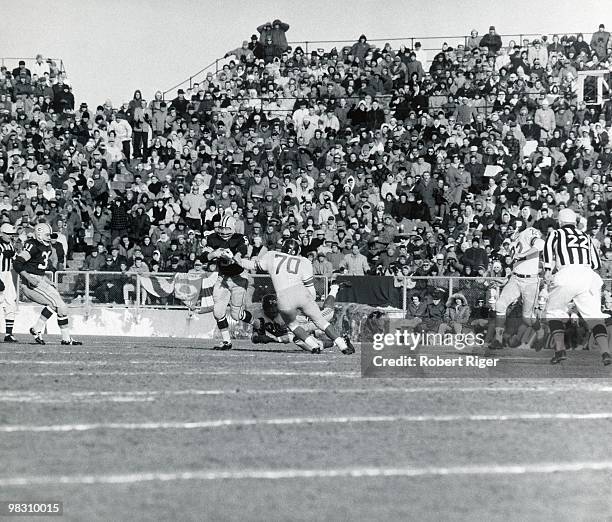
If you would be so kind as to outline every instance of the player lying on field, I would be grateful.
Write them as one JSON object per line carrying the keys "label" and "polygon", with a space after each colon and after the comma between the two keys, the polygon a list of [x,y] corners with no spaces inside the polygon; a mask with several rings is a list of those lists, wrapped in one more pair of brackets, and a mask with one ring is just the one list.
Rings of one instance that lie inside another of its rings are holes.
{"label": "player lying on field", "polygon": [[[254,331],[251,339],[255,343],[271,343],[273,342],[286,344],[294,341],[301,348],[307,351],[311,351],[300,339],[296,339],[289,330],[279,311],[277,298],[275,294],[267,294],[262,301],[262,312],[261,316],[255,318],[255,322]],[[342,282],[338,284],[334,283],[330,286],[329,293],[322,306],[321,313],[326,320],[331,322],[333,318],[336,298],[338,292],[341,287],[350,285],[350,282]],[[329,348],[333,346],[333,342],[325,337],[323,340],[324,332],[318,330],[316,325],[305,316],[300,314],[296,319],[305,331],[310,334],[314,334],[322,344],[323,348]]]}
{"label": "player lying on field", "polygon": [[[318,329],[324,332],[333,342],[343,354],[353,354],[355,350],[347,336],[340,336],[335,329],[323,315],[316,302],[316,292],[314,287],[312,263],[307,259],[299,255],[300,249],[299,243],[291,238],[283,242],[280,252],[276,251],[269,251],[255,260],[238,259],[238,264],[248,270],[260,270],[270,275],[277,296],[279,313],[295,337],[303,342],[306,347],[313,353],[320,353],[321,347],[314,335],[308,333],[297,320],[297,316],[300,311],[314,323]],[[231,253],[224,253],[229,257]]]}

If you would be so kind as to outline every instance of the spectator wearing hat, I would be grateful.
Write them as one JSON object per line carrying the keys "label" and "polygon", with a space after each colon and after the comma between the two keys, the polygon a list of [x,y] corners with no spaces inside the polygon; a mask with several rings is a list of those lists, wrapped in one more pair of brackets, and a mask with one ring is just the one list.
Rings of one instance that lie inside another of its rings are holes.
{"label": "spectator wearing hat", "polygon": [[432,301],[426,305],[426,311],[423,319],[427,329],[431,331],[437,331],[445,318],[446,308],[444,301],[445,291],[439,288],[435,288],[432,293]]}
{"label": "spectator wearing hat", "polygon": [[22,75],[28,77],[26,78],[31,78],[32,76],[31,70],[27,68],[24,60],[20,60],[17,67],[12,70],[12,74],[13,78],[17,79]]}
{"label": "spectator wearing hat", "polygon": [[275,19],[272,23],[268,22],[257,27],[257,30],[260,34],[260,41],[266,48],[266,45],[270,45],[274,47],[274,53],[280,57],[283,52],[287,51],[288,47],[286,33],[290,28],[289,24],[285,23],[278,19]]}
{"label": "spectator wearing hat", "polygon": [[470,318],[471,311],[466,298],[462,293],[455,293],[447,299],[444,321],[440,326],[438,331],[443,334],[450,332],[457,334],[462,333]]}
{"label": "spectator wearing hat", "polygon": [[597,32],[593,33],[590,43],[590,46],[598,57],[602,62],[608,56],[612,43],[610,39],[610,33],[605,30],[605,24],[600,24]]}
{"label": "spectator wearing hat", "polygon": [[250,39],[248,45],[248,49],[252,51],[253,54],[256,59],[263,59],[263,45],[259,41],[258,35],[253,34]]}
{"label": "spectator wearing hat", "polygon": [[488,50],[488,56],[495,56],[502,46],[502,42],[501,37],[497,34],[494,26],[490,26],[488,32],[480,41],[479,47],[486,47]]}

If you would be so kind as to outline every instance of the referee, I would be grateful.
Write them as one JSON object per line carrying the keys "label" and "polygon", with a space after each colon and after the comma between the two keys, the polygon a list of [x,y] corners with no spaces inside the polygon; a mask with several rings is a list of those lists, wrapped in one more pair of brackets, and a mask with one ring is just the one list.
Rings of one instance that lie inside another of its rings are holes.
{"label": "referee", "polygon": [[[550,364],[556,364],[567,359],[564,343],[564,324],[569,317],[568,310],[569,305],[573,301],[580,315],[590,328],[602,354],[602,361],[606,366],[612,363],[612,359],[608,351],[608,336],[605,324],[605,316],[601,310],[601,290],[603,281],[596,271],[601,265],[599,254],[591,238],[576,228],[577,216],[571,209],[563,209],[558,213],[559,229],[550,232],[545,242],[544,257],[545,281],[550,282],[549,295],[545,316],[548,320],[555,347],[555,352]],[[557,270],[553,276],[553,269]]]}
{"label": "referee", "polygon": [[18,343],[17,339],[13,335],[13,330],[16,313],[16,306],[17,296],[14,283],[13,274],[13,260],[15,253],[11,240],[16,233],[14,226],[8,223],[5,223],[0,226],[0,307],[3,311],[5,322],[5,333],[4,342],[9,343]]}

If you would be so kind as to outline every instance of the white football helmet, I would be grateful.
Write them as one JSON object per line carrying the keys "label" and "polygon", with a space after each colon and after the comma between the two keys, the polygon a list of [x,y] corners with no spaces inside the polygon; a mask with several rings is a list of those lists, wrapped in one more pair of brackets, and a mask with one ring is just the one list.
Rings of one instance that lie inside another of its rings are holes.
{"label": "white football helmet", "polygon": [[0,234],[9,235],[14,235],[17,233],[16,229],[12,224],[8,223],[4,223],[0,228]]}
{"label": "white football helmet", "polygon": [[34,226],[34,235],[36,239],[46,245],[49,245],[51,242],[51,238],[52,230],[49,224],[45,223],[40,223]]}
{"label": "white football helmet", "polygon": [[577,224],[577,215],[573,210],[566,208],[563,209],[558,212],[558,219],[559,225],[568,224]]}
{"label": "white football helmet", "polygon": [[235,218],[231,215],[225,215],[221,220],[218,229],[218,234],[222,239],[227,240],[235,233],[236,227],[236,223]]}

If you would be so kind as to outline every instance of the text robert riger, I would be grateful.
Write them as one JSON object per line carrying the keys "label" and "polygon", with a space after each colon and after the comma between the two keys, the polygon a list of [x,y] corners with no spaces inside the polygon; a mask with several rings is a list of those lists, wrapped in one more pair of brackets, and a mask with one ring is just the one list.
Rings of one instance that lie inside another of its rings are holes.
{"label": "text robert riger", "polygon": [[496,367],[500,358],[487,358],[474,355],[461,354],[454,356],[447,357],[423,355],[405,355],[398,357],[386,357],[382,355],[377,355],[372,358],[372,362],[375,367],[470,367],[479,368]]}

